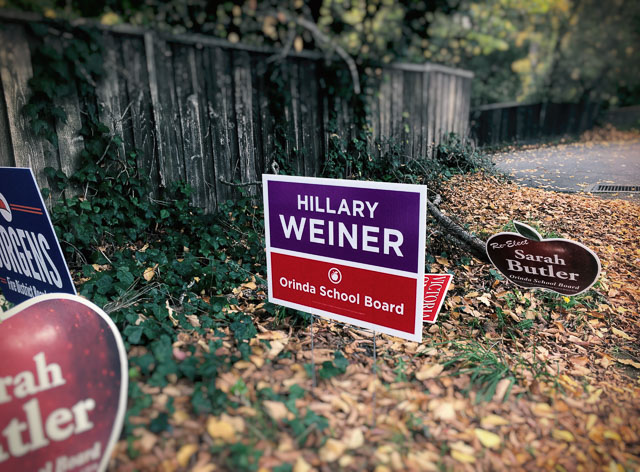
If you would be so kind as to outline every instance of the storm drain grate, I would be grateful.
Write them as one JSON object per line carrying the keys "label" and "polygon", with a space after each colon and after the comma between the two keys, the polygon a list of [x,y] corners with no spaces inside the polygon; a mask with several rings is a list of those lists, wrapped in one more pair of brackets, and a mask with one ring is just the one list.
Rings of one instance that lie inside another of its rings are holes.
{"label": "storm drain grate", "polygon": [[599,184],[595,184],[590,190],[590,192],[595,193],[602,193],[625,192],[640,192],[640,185],[621,185]]}

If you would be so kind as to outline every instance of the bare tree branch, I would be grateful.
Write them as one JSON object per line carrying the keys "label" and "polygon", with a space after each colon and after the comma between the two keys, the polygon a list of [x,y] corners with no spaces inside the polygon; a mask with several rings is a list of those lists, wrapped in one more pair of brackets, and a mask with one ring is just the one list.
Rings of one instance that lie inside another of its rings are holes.
{"label": "bare tree branch", "polygon": [[296,35],[296,31],[294,27],[290,27],[288,33],[284,46],[278,53],[273,55],[268,58],[266,62],[269,63],[275,62],[279,62],[286,58],[289,54],[294,43]]}
{"label": "bare tree branch", "polygon": [[262,181],[257,181],[238,183],[228,182],[221,178],[218,179],[222,184],[234,187],[240,187],[255,186],[262,185]]}
{"label": "bare tree branch", "polygon": [[[461,246],[479,259],[485,261],[489,261],[486,252],[486,246],[483,241],[469,233],[462,227],[440,211],[434,203],[427,199],[428,210],[433,215],[437,222],[445,231],[444,236],[459,246]],[[435,201],[440,202],[440,196],[436,195]]]}
{"label": "bare tree branch", "polygon": [[347,65],[352,78],[354,91],[357,95],[361,93],[361,89],[359,77],[356,64],[353,58],[340,46],[334,42],[326,35],[322,32],[314,22],[299,16],[295,17],[288,13],[289,12],[280,11],[276,16],[284,18],[288,21],[292,21],[296,24],[304,28],[310,32],[318,44],[330,46],[341,58]]}

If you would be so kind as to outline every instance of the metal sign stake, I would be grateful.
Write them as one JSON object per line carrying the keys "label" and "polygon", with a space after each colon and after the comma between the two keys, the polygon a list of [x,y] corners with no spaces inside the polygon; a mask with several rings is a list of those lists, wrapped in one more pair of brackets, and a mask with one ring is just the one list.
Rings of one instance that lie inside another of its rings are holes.
{"label": "metal sign stake", "polygon": [[316,387],[316,371],[315,367],[314,346],[314,329],[313,331],[315,317],[312,313],[311,318],[310,330],[311,334],[311,356],[312,378],[312,382],[313,388],[315,391]]}
{"label": "metal sign stake", "polygon": [[372,397],[373,407],[372,411],[373,419],[373,427],[376,428],[376,392],[377,386],[375,381],[377,380],[377,348],[376,341],[377,335],[376,331],[373,331],[373,363],[372,370],[375,377],[374,380],[374,388]]}

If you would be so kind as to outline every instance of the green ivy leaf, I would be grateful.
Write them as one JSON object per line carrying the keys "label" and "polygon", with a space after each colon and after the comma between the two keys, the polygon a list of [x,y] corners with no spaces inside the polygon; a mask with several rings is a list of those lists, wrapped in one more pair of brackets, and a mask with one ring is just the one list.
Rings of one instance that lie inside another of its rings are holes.
{"label": "green ivy leaf", "polygon": [[324,361],[318,373],[319,377],[323,379],[328,379],[345,373],[348,365],[348,360],[344,356],[341,351],[335,351],[333,361]]}
{"label": "green ivy leaf", "polygon": [[160,412],[150,423],[149,426],[149,430],[154,433],[158,434],[169,429],[170,427],[168,420],[168,414],[164,412]]}
{"label": "green ivy leaf", "polygon": [[257,333],[257,331],[250,316],[242,314],[231,323],[230,327],[233,332],[236,339],[239,342],[253,338]]}
{"label": "green ivy leaf", "polygon": [[134,344],[139,344],[143,333],[143,327],[139,325],[138,326],[134,325],[129,325],[124,329],[123,333],[129,343]]}

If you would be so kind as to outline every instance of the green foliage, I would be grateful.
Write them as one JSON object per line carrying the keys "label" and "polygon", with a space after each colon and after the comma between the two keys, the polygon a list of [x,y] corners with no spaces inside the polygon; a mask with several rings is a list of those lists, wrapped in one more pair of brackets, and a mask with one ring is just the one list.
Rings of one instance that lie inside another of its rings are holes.
{"label": "green foliage", "polygon": [[334,352],[334,361],[324,361],[321,367],[318,372],[319,377],[323,379],[328,379],[345,373],[347,368],[349,364],[348,360],[345,358],[341,351],[338,350]]}
{"label": "green foliage", "polygon": [[506,0],[436,0],[427,2],[351,1],[336,0],[281,2],[274,0],[234,0],[222,2],[171,0],[100,0],[93,2],[74,0],[6,0],[3,5],[65,18],[92,17],[108,25],[126,22],[165,31],[202,33],[250,45],[312,49],[318,45],[312,31],[285,18],[301,17],[317,26],[320,32],[355,58],[362,70],[369,64],[389,63],[397,60],[418,63],[429,61],[472,70],[475,74],[473,85],[473,104],[519,101],[604,101],[613,106],[637,104],[640,98],[638,49],[640,4],[632,0],[614,0],[607,2],[592,0],[540,0],[529,2]]}
{"label": "green foliage", "polygon": [[258,462],[263,453],[263,451],[256,449],[251,445],[249,445],[240,442],[229,445],[229,454],[227,464],[230,470],[243,472],[256,471],[258,470]]}
{"label": "green foliage", "polygon": [[289,392],[289,398],[284,402],[289,411],[290,411],[296,415],[299,415],[299,412],[295,404],[296,400],[303,397],[305,392],[301,386],[295,384],[290,387]]}
{"label": "green foliage", "polygon": [[[101,56],[101,48],[97,31],[83,27],[72,27],[66,23],[56,23],[54,29],[49,27],[54,25],[49,23],[31,23],[30,28],[38,42],[32,55],[33,77],[28,81],[31,94],[22,111],[30,123],[35,135],[43,137],[57,147],[56,123],[65,123],[67,118],[66,113],[53,99],[76,95],[76,88],[82,97],[90,91],[90,84],[103,74],[103,62]],[[52,31],[56,32],[55,40],[50,42]]]}
{"label": "green foliage", "polygon": [[402,357],[400,357],[397,362],[396,366],[394,369],[394,373],[396,374],[395,379],[396,382],[405,382],[409,379],[408,378],[405,371],[407,367],[405,359]]}
{"label": "green foliage", "polygon": [[[585,306],[593,310],[597,309],[598,303],[607,303],[607,298],[603,296],[595,289],[591,289],[586,292],[575,296],[568,296],[549,291],[539,291],[537,295],[541,302],[548,312],[557,311],[562,312],[566,312],[580,306]],[[597,288],[600,281],[594,285]]]}
{"label": "green foliage", "polygon": [[472,173],[481,170],[490,171],[494,171],[494,165],[489,156],[473,146],[470,142],[462,139],[454,133],[450,133],[444,137],[442,142],[436,146],[434,159],[438,162],[442,164],[447,171],[455,171],[459,173]]}
{"label": "green foliage", "polygon": [[377,157],[372,153],[369,143],[370,137],[365,128],[359,138],[346,142],[335,134],[330,137],[330,147],[322,172],[323,177],[423,184],[435,189],[439,188],[443,181],[455,174],[482,171],[494,173],[495,167],[489,156],[462,139],[454,133],[445,136],[443,140],[434,150],[434,157],[414,159],[405,162],[398,144],[392,140],[380,145],[380,148],[388,149]]}
{"label": "green foliage", "polygon": [[[308,437],[313,431],[320,432],[328,427],[328,421],[325,417],[318,415],[308,408],[305,410],[303,415],[296,405],[296,400],[304,397],[306,393],[304,389],[295,383],[289,389],[288,395],[277,394],[270,388],[261,389],[258,393],[264,400],[278,401],[282,402],[295,417],[284,421],[287,426],[291,428],[294,437],[300,445],[304,444]],[[276,427],[277,425],[276,421],[270,420]]]}
{"label": "green foliage", "polygon": [[[249,340],[257,333],[251,318],[226,309],[237,301],[223,296],[264,268],[262,211],[249,196],[220,205],[217,213],[210,215],[191,205],[189,185],[177,183],[155,198],[151,184],[138,167],[136,151],[122,156],[118,150],[122,140],[99,121],[100,111],[95,103],[91,84],[98,81],[102,73],[100,34],[94,31],[56,22],[56,29],[64,46],[63,53],[51,47],[47,36],[52,30],[45,25],[33,24],[32,29],[39,39],[34,45],[35,73],[30,85],[34,91],[24,109],[34,131],[55,145],[55,125],[66,118],[54,104],[77,88],[82,108],[82,135],[84,144],[77,172],[69,176],[53,169],[46,170],[54,197],[59,197],[51,210],[51,217],[63,249],[75,273],[79,293],[105,309],[113,319],[123,336],[126,346],[145,345],[142,355],[131,358],[131,378],[161,388],[183,377],[194,383],[193,408],[197,413],[219,413],[229,400],[215,385],[217,374],[237,360],[237,356],[226,358],[214,354],[221,344],[215,335],[217,327],[229,326],[237,343],[241,356],[247,358],[250,352]],[[210,339],[206,351],[189,345],[183,356],[175,357],[173,345],[180,331],[194,331]],[[150,399],[133,382],[129,385],[132,405],[127,418],[150,406]],[[166,418],[158,416],[149,427],[159,431],[166,428]],[[251,466],[255,459],[238,459],[238,467]]]}
{"label": "green foliage", "polygon": [[321,432],[329,426],[327,419],[317,414],[310,409],[307,409],[304,417],[298,416],[292,420],[286,420],[285,422],[290,426],[299,445],[303,445],[309,435],[313,431]]}
{"label": "green foliage", "polygon": [[250,316],[243,314],[238,314],[232,322],[231,321],[230,327],[233,333],[243,358],[248,359],[250,352],[250,347],[247,342],[257,334],[257,331]]}
{"label": "green foliage", "polygon": [[272,470],[274,472],[292,472],[293,468],[293,466],[292,465],[288,463],[285,463],[274,467]]}
{"label": "green foliage", "polygon": [[470,375],[469,391],[474,388],[477,390],[476,397],[476,402],[489,401],[494,395],[499,382],[505,378],[510,380],[510,384],[504,397],[507,398],[512,386],[515,382],[515,377],[509,366],[491,349],[477,342],[472,342],[463,344],[455,344],[459,351],[444,363],[445,368],[456,366],[456,370],[452,372],[452,375]]}
{"label": "green foliage", "polygon": [[255,448],[255,444],[246,444],[242,442],[222,445],[218,444],[211,446],[211,453],[220,458],[220,464],[224,464],[226,470],[230,470],[242,472],[252,472],[258,470],[258,462],[264,452]]}

